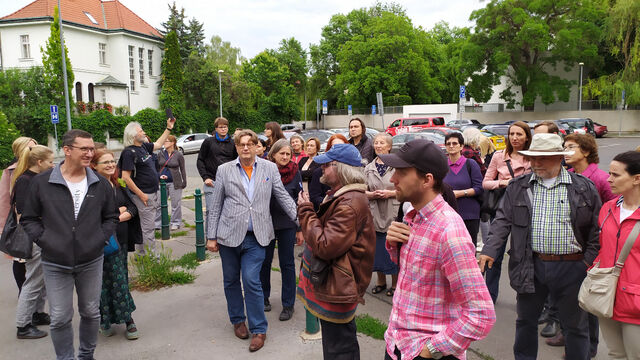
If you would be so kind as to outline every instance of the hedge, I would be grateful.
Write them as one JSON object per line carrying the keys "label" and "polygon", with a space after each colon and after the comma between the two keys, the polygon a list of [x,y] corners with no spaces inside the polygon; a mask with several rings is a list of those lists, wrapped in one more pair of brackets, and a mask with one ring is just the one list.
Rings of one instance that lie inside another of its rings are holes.
{"label": "hedge", "polygon": [[12,145],[14,140],[21,136],[20,132],[16,128],[12,123],[9,123],[7,117],[4,113],[0,112],[0,171],[6,168],[13,159],[14,157],[12,150]]}

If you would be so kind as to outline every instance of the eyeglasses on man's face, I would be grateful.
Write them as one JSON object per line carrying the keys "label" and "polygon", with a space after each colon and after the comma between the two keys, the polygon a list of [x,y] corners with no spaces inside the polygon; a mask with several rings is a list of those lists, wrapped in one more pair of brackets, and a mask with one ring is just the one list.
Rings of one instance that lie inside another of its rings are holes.
{"label": "eyeglasses on man's face", "polygon": [[83,153],[85,154],[90,153],[95,153],[95,147],[79,147],[72,145],[68,145],[68,147],[76,149],[78,149]]}
{"label": "eyeglasses on man's face", "polygon": [[251,148],[255,146],[255,144],[253,143],[241,143],[236,146],[239,148]]}

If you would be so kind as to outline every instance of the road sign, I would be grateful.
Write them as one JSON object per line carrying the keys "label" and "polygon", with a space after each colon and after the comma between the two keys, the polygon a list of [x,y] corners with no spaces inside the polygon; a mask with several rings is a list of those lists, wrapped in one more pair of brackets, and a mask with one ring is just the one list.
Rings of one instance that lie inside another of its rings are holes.
{"label": "road sign", "polygon": [[462,99],[466,97],[466,87],[463,85],[461,85],[459,91],[459,97]]}
{"label": "road sign", "polygon": [[57,124],[59,123],[59,119],[58,106],[56,105],[50,105],[51,120],[52,124]]}
{"label": "road sign", "polygon": [[376,105],[372,105],[371,112],[372,110],[372,115],[376,115]]}
{"label": "road sign", "polygon": [[326,115],[327,113],[328,115],[328,101],[326,100],[322,100],[322,113]]}
{"label": "road sign", "polygon": [[348,115],[351,116],[352,116],[352,105],[348,105]]}

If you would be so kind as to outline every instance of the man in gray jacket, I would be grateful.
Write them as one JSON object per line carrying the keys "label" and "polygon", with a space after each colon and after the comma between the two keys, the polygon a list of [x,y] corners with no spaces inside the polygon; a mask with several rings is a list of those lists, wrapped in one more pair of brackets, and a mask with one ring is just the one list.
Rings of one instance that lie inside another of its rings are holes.
{"label": "man in gray jacket", "polygon": [[507,188],[479,260],[481,269],[492,266],[500,248],[511,233],[511,244],[509,252],[509,273],[511,286],[517,293],[517,314],[514,353],[514,359],[537,359],[538,320],[547,295],[551,294],[559,310],[560,321],[565,333],[565,350],[567,359],[589,360],[589,330],[586,312],[579,307],[577,297],[580,286],[599,249],[597,220],[601,204],[600,197],[593,183],[585,177],[566,171],[562,166],[563,155],[574,152],[564,151],[561,138],[555,134],[535,134],[529,150],[519,152],[530,158],[533,174],[526,174],[512,180]]}
{"label": "man in gray jacket", "polygon": [[[247,317],[252,337],[249,349],[252,353],[263,347],[266,338],[267,322],[264,312],[264,301],[260,277],[260,272],[265,256],[265,248],[275,236],[270,213],[270,201],[273,195],[292,221],[297,217],[296,204],[285,189],[277,166],[273,163],[256,157],[255,148],[258,141],[257,135],[252,130],[242,130],[233,138],[239,157],[218,167],[213,194],[212,207],[208,214],[207,249],[214,252],[219,251],[222,263],[224,287],[228,313],[236,336],[246,340],[249,336],[245,321]],[[241,274],[244,291],[244,300],[240,283]],[[246,317],[244,311],[245,303],[247,312]]]}

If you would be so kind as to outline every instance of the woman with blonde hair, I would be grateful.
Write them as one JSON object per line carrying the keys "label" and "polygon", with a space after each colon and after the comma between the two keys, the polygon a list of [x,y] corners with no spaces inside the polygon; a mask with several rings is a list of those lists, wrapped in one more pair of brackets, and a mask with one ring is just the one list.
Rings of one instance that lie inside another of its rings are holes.
{"label": "woman with blonde hair", "polygon": [[[11,183],[12,175],[17,165],[17,163],[21,154],[25,148],[34,146],[38,144],[37,141],[29,137],[18,137],[12,144],[12,151],[14,155],[14,158],[7,168],[3,170],[0,180],[0,235],[2,232],[11,207]],[[16,283],[20,293],[20,291],[25,280],[25,275],[26,269],[24,260],[20,259],[14,259],[13,266],[13,272]]]}
{"label": "woman with blonde hair", "polygon": [[[33,244],[32,257],[25,262],[26,276],[19,295],[16,313],[17,339],[35,339],[47,336],[47,332],[38,329],[36,325],[50,325],[50,316],[44,312],[46,294],[41,259],[41,251],[37,244]],[[39,173],[53,168],[54,154],[52,150],[42,145],[36,145],[32,147],[24,146],[18,162],[12,177],[12,204],[15,204],[18,216],[22,215],[29,193],[29,188],[32,178]]]}

